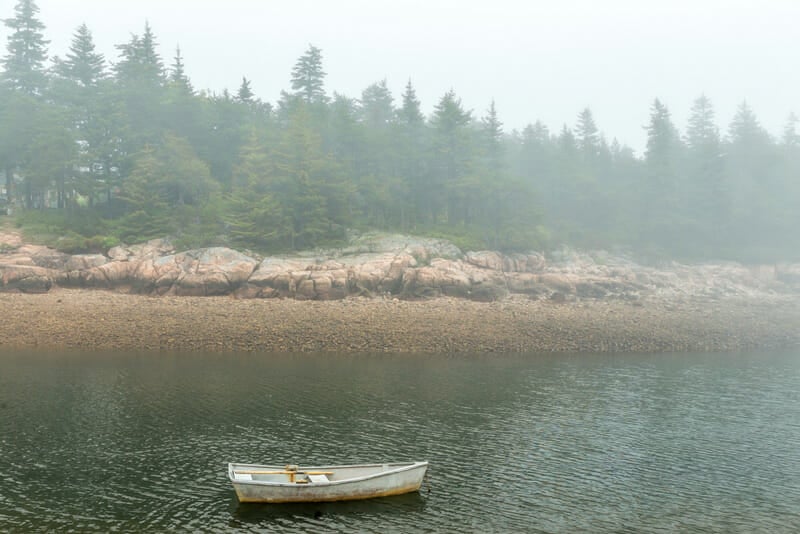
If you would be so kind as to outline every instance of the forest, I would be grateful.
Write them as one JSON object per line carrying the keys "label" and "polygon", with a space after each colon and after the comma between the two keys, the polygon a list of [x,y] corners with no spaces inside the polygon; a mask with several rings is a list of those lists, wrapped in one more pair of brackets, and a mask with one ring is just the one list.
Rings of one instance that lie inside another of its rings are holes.
{"label": "forest", "polygon": [[337,245],[352,231],[383,231],[449,238],[463,249],[544,250],[563,245],[667,258],[772,262],[800,258],[800,136],[794,114],[777,137],[764,130],[751,106],[743,101],[729,124],[721,130],[710,98],[699,95],[682,130],[673,121],[668,106],[655,97],[648,113],[646,149],[641,156],[602,133],[587,107],[556,132],[535,120],[521,130],[506,131],[493,101],[477,112],[466,108],[454,90],[444,93],[427,116],[410,79],[401,95],[392,95],[385,80],[378,80],[354,97],[326,90],[323,51],[311,44],[286,75],[288,87],[274,104],[260,100],[246,76],[219,94],[193,87],[179,48],[165,60],[150,24],[116,46],[118,57],[109,59],[97,52],[90,28],[80,25],[62,57],[49,55],[46,30],[34,0],[19,0],[3,21],[8,42],[0,66],[0,206],[20,227],[49,238],[54,246],[66,251],[100,251],[120,242],[133,243],[168,235],[183,247],[218,245],[271,253]]}

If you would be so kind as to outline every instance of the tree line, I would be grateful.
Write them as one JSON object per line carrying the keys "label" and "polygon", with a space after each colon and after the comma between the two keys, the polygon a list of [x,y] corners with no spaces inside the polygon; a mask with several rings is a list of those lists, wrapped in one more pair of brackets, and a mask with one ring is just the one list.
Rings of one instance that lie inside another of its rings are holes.
{"label": "tree line", "polygon": [[35,0],[18,0],[11,17],[3,20],[8,36],[0,74],[0,171],[4,177],[1,198],[23,224],[61,236],[60,248],[87,249],[169,235],[189,246],[220,244],[273,252],[329,245],[344,239],[349,229],[372,229],[448,237],[466,249],[537,250],[562,243],[699,259],[716,258],[766,261],[799,257],[800,143],[796,116],[790,116],[780,138],[773,138],[760,124],[752,109],[743,102],[724,134],[717,125],[711,100],[702,95],[695,101],[684,133],[678,130],[665,103],[654,99],[647,126],[647,146],[643,157],[601,133],[588,107],[579,113],[573,125],[552,133],[540,121],[510,132],[505,130],[493,101],[482,114],[466,109],[453,89],[444,94],[426,117],[411,80],[396,99],[383,79],[367,86],[357,98],[326,90],[322,50],[310,45],[290,72],[290,86],[274,104],[260,100],[245,76],[235,92],[198,91],[187,76],[180,47],[166,65],[150,24],[117,46],[118,57],[110,61],[96,50],[89,27],[77,27],[65,56],[48,58],[48,43]]}

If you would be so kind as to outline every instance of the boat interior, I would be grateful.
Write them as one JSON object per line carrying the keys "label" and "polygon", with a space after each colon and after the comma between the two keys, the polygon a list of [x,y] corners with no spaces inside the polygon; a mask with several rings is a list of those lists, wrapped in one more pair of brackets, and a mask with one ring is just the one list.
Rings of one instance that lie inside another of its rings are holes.
{"label": "boat interior", "polygon": [[314,485],[360,478],[374,475],[412,465],[414,463],[393,463],[391,464],[382,464],[346,466],[301,467],[296,465],[276,466],[267,466],[243,464],[231,464],[229,469],[232,480],[238,482],[264,482],[268,483]]}

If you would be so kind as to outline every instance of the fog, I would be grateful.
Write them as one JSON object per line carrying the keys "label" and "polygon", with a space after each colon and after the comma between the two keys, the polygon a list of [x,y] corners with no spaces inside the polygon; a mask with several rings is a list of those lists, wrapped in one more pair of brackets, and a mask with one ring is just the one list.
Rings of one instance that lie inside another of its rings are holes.
{"label": "fog", "polygon": [[[65,54],[75,28],[84,21],[93,33],[98,49],[112,61],[118,57],[114,46],[142,29],[146,20],[151,24],[167,64],[179,44],[184,55],[187,73],[197,89],[235,91],[243,75],[252,81],[253,92],[264,101],[276,102],[282,89],[288,89],[292,65],[310,43],[322,49],[327,76],[325,89],[356,97],[371,83],[385,78],[397,100],[407,80],[412,79],[426,114],[450,88],[463,100],[464,106],[482,117],[493,98],[507,131],[540,119],[554,132],[565,123],[573,126],[580,109],[591,107],[600,131],[642,152],[650,103],[658,96],[670,109],[676,124],[683,129],[693,100],[703,92],[713,102],[721,129],[725,130],[739,103],[746,99],[763,125],[771,134],[778,136],[789,112],[799,110],[800,72],[796,67],[800,48],[796,24],[800,17],[800,3],[793,0],[746,1],[740,0],[675,0],[657,3],[634,0],[568,0],[547,3],[504,0],[487,1],[467,0],[378,2],[371,0],[269,2],[192,0],[38,0],[52,56]],[[13,2],[3,2],[2,16],[9,16]]]}
{"label": "fog", "polygon": [[575,0],[544,8],[505,0],[484,5],[475,2],[393,3],[390,9],[363,1],[294,3],[292,7],[263,2],[66,2],[19,0],[1,15],[7,44],[0,74],[0,212],[20,214],[17,223],[70,235],[60,248],[86,252],[176,234],[186,248],[219,245],[274,252],[304,250],[345,241],[351,229],[445,237],[464,250],[551,250],[563,244],[584,249],[632,250],[657,257],[774,261],[799,258],[800,136],[795,97],[799,92],[794,23],[800,19],[800,4],[773,2],[758,11],[741,2],[674,3],[647,7],[619,0],[599,6]]}

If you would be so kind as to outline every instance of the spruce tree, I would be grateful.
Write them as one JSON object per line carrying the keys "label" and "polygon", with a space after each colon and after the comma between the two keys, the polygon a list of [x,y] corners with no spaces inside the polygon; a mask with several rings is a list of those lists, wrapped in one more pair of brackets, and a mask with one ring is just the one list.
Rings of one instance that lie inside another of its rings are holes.
{"label": "spruce tree", "polygon": [[76,31],[65,60],[58,61],[54,69],[58,75],[75,83],[84,88],[96,87],[105,77],[105,57],[96,51],[91,32],[85,24],[81,24]]}
{"label": "spruce tree", "polygon": [[251,88],[251,83],[246,77],[242,77],[242,82],[237,92],[237,99],[241,102],[245,104],[252,104],[254,101],[254,94]]}
{"label": "spruce tree", "polygon": [[186,95],[194,95],[194,89],[188,77],[185,72],[185,68],[181,51],[180,46],[176,46],[176,53],[169,71],[169,79],[170,85],[177,88]]}
{"label": "spruce tree", "polygon": [[704,94],[693,102],[686,131],[688,191],[692,195],[686,202],[691,211],[688,215],[690,224],[696,227],[687,238],[687,242],[700,243],[713,243],[718,247],[728,231],[730,195],[729,184],[725,182],[723,157],[719,131],[715,121],[714,111],[710,100]]}
{"label": "spruce tree", "polygon": [[433,176],[431,181],[430,210],[434,222],[442,216],[450,224],[457,224],[464,221],[466,215],[461,193],[459,189],[461,182],[472,170],[475,150],[471,128],[472,120],[471,112],[464,109],[462,103],[453,90],[449,90],[440,100],[435,107],[431,122],[433,133],[432,156]]}
{"label": "spruce tree", "polygon": [[800,134],[797,130],[797,126],[800,122],[800,118],[794,113],[790,113],[785,124],[782,135],[782,144],[786,147],[800,148]]}
{"label": "spruce tree", "polygon": [[127,43],[116,46],[120,53],[120,60],[114,67],[117,83],[114,89],[119,92],[117,98],[127,116],[129,135],[125,136],[126,151],[130,154],[138,152],[147,144],[157,144],[162,141],[161,137],[165,115],[162,106],[165,94],[165,73],[161,58],[156,48],[156,40],[149,23],[145,23],[145,32],[141,36],[133,34]]}
{"label": "spruce tree", "polygon": [[292,71],[292,77],[291,81],[294,94],[302,99],[308,104],[324,103],[326,100],[324,89],[324,79],[327,73],[323,70],[322,61],[322,53],[320,49],[310,44],[308,49],[297,61]]}
{"label": "spruce tree", "polygon": [[495,176],[504,166],[504,148],[502,143],[503,139],[503,124],[499,119],[494,100],[492,100],[486,116],[483,117],[480,124],[488,167],[491,176]]}
{"label": "spruce tree", "polygon": [[364,122],[374,130],[386,129],[394,119],[393,97],[387,86],[387,81],[384,79],[367,87],[362,93],[361,100],[361,111]]}
{"label": "spruce tree", "polygon": [[398,116],[398,121],[402,124],[410,126],[423,124],[425,119],[421,111],[421,104],[417,97],[416,92],[412,84],[411,79],[406,84],[402,99],[402,104],[400,108],[397,112]]}
{"label": "spruce tree", "polygon": [[582,159],[590,164],[599,156],[600,150],[600,134],[593,117],[591,110],[587,107],[579,113],[576,129],[576,134],[578,146]]}
{"label": "spruce tree", "polygon": [[157,42],[149,23],[146,23],[144,32],[141,36],[133,34],[127,43],[115,46],[120,52],[121,59],[114,67],[118,81],[124,84],[135,84],[141,87],[157,87],[163,84],[165,78],[162,59],[156,48]]}
{"label": "spruce tree", "polygon": [[402,103],[397,112],[397,135],[398,173],[407,190],[407,205],[403,211],[405,225],[415,225],[423,222],[428,201],[425,184],[428,178],[426,171],[426,150],[429,140],[425,118],[421,110],[421,104],[410,79],[406,85],[401,98]]}
{"label": "spruce tree", "polygon": [[10,32],[7,45],[7,54],[2,60],[3,72],[0,79],[5,87],[30,95],[41,95],[47,83],[44,65],[47,55],[47,46],[50,42],[45,40],[43,35],[44,25],[37,17],[39,9],[34,0],[19,0],[15,7],[15,17],[2,20]]}
{"label": "spruce tree", "polygon": [[390,216],[387,212],[390,203],[386,200],[389,194],[390,182],[395,182],[397,171],[397,145],[391,139],[395,131],[394,127],[395,113],[393,105],[393,98],[385,80],[369,85],[362,93],[360,111],[361,122],[365,133],[365,150],[366,176],[365,185],[370,191],[369,196],[374,199],[367,202],[374,209],[376,216],[375,224],[385,225]]}
{"label": "spruce tree", "polygon": [[763,246],[758,242],[769,236],[768,222],[775,207],[776,199],[773,193],[778,189],[776,181],[776,164],[778,157],[775,145],[767,132],[761,125],[750,105],[746,101],[741,103],[729,126],[726,143],[726,172],[734,189],[731,217],[736,224],[734,229],[743,247]]}

